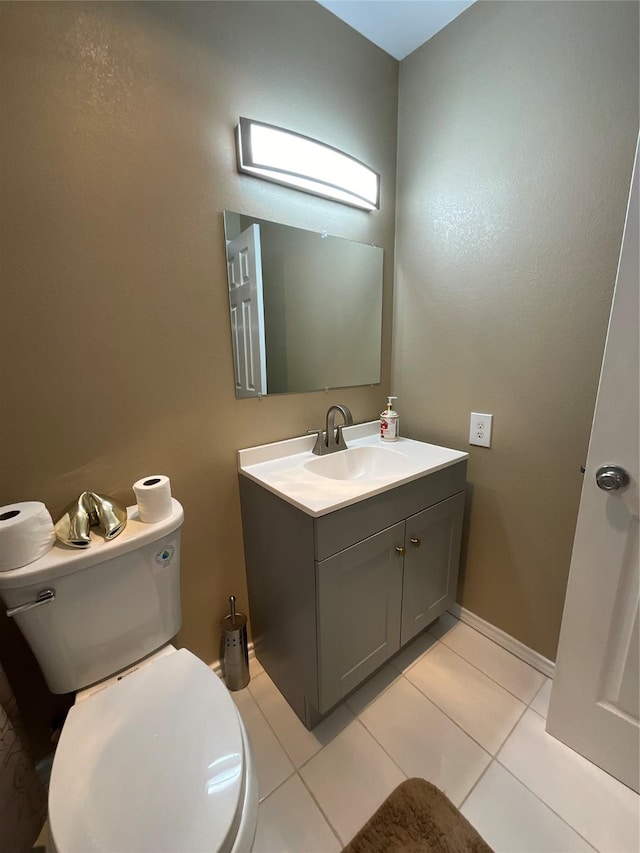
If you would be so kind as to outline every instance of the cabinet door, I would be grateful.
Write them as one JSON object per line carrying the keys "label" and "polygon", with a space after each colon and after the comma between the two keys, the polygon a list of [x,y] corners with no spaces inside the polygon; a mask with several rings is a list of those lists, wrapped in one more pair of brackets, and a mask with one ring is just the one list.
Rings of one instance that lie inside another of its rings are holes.
{"label": "cabinet door", "polygon": [[316,563],[319,673],[319,712],[324,713],[394,654],[399,649],[403,562],[402,555],[396,551],[404,542],[404,521],[393,526],[325,560]]}
{"label": "cabinet door", "polygon": [[455,601],[460,551],[460,545],[464,507],[464,491],[406,519],[406,549],[403,580],[401,646],[406,643],[430,624]]}

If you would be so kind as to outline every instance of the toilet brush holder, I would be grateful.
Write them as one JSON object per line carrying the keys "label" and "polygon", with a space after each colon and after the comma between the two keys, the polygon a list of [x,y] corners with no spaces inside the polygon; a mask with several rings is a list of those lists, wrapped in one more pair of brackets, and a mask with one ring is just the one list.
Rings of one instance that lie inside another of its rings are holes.
{"label": "toilet brush holder", "polygon": [[229,690],[236,691],[246,687],[250,679],[248,662],[247,621],[246,616],[236,612],[235,605],[236,601],[235,596],[230,596],[230,614],[222,620],[222,630],[223,668],[225,682]]}

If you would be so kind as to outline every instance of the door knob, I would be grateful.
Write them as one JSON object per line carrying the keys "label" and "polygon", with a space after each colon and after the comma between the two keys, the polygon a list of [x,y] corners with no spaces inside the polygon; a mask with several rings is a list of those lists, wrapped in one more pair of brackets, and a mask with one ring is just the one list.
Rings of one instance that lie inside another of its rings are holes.
{"label": "door knob", "polygon": [[621,467],[610,465],[606,465],[599,468],[596,473],[596,482],[599,488],[605,491],[612,491],[622,489],[628,485],[630,481],[628,473]]}
{"label": "door knob", "polygon": [[411,537],[410,540],[411,544],[415,547],[419,547],[421,543],[421,539],[416,537]]}
{"label": "door knob", "polygon": [[396,548],[395,549],[398,554],[402,556],[403,555],[406,553],[406,548],[403,546],[396,546]]}

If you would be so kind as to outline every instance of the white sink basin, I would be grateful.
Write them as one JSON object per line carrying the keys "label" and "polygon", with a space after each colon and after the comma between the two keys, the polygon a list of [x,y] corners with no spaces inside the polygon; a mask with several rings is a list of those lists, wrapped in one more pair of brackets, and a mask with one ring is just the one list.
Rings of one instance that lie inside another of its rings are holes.
{"label": "white sink basin", "polygon": [[372,446],[356,446],[324,456],[316,456],[303,463],[305,469],[317,475],[334,480],[352,480],[363,478],[400,474],[408,471],[410,467],[407,455],[389,448]]}
{"label": "white sink basin", "polygon": [[317,457],[312,452],[316,437],[309,435],[238,451],[238,468],[241,473],[309,515],[316,517],[324,515],[466,459],[467,453],[401,437],[398,441],[389,445],[379,439],[379,421],[344,428],[343,433],[348,449]]}

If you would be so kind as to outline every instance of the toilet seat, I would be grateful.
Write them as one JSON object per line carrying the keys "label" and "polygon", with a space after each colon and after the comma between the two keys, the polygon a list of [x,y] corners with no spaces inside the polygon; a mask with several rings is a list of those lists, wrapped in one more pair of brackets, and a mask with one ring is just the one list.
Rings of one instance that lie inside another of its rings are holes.
{"label": "toilet seat", "polygon": [[54,759],[49,796],[50,835],[58,853],[113,851],[137,853],[168,851],[231,851],[236,849],[240,828],[244,834],[243,849],[250,849],[255,826],[243,811],[255,811],[256,791],[246,734],[235,706],[223,683],[205,664],[185,649],[160,656],[78,703],[69,712]]}

